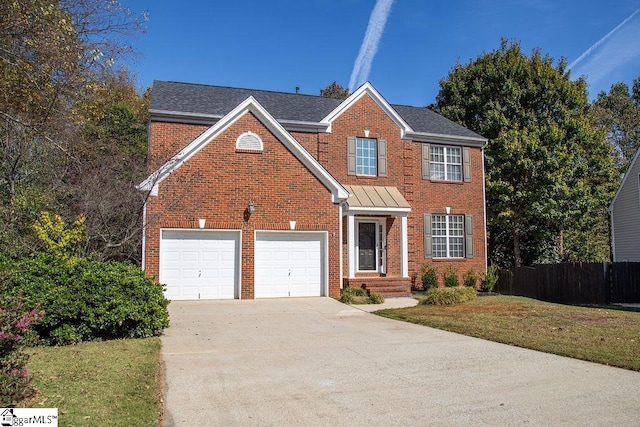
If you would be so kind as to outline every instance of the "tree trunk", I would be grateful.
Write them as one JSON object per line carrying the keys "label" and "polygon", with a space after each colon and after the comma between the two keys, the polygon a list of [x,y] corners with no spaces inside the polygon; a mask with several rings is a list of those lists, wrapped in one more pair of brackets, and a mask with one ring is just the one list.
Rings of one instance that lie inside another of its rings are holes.
{"label": "tree trunk", "polygon": [[519,234],[519,230],[513,230],[512,234],[513,238],[514,261],[514,266],[519,268],[522,264],[520,248]]}

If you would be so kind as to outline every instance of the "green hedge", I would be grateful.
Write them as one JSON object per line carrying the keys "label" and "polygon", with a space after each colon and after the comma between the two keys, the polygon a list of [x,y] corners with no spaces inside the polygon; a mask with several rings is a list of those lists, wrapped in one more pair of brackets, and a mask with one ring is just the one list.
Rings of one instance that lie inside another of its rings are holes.
{"label": "green hedge", "polygon": [[469,287],[448,287],[446,288],[432,288],[427,291],[426,296],[419,304],[445,305],[453,305],[469,301],[477,297],[476,289]]}
{"label": "green hedge", "polygon": [[162,286],[147,277],[141,269],[131,264],[111,262],[103,263],[79,259],[65,260],[45,255],[18,261],[0,261],[0,269],[6,276],[5,282],[9,291],[17,293],[22,291],[25,307],[30,309],[38,307],[45,312],[43,318],[34,328],[42,340],[52,345],[63,345],[99,339],[138,338],[160,335],[169,323],[167,307],[169,301],[164,298]]}

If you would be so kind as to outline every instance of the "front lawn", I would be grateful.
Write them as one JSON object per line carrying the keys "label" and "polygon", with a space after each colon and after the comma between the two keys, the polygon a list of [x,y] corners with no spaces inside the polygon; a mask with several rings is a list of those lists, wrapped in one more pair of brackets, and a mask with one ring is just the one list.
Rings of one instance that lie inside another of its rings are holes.
{"label": "front lawn", "polygon": [[432,327],[493,341],[560,355],[633,370],[640,371],[640,311],[621,310],[616,307],[579,307],[548,303],[522,297],[500,296],[479,297],[470,302],[452,306],[419,305],[409,308],[380,310],[376,313],[382,316]]}
{"label": "front lawn", "polygon": [[39,392],[35,398],[21,405],[28,407],[58,407],[60,426],[159,426],[162,414],[160,347],[160,338],[146,338],[83,343],[75,345],[59,347],[38,347],[30,350],[31,356],[27,367]]}

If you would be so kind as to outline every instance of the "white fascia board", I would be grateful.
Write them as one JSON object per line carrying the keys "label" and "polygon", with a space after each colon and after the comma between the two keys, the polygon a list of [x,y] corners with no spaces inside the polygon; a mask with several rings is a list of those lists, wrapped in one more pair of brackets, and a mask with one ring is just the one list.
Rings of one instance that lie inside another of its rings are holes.
{"label": "white fascia board", "polygon": [[411,208],[393,208],[371,207],[348,207],[348,205],[343,211],[343,215],[351,214],[374,215],[382,215],[403,216],[407,216],[411,212]]}
{"label": "white fascia board", "polygon": [[[150,121],[172,122],[192,124],[200,124],[213,125],[224,116],[217,114],[194,113],[165,110],[150,110]],[[287,131],[314,132],[326,132],[328,125],[318,122],[290,120],[280,120],[279,122]]]}
{"label": "white fascia board", "polygon": [[326,132],[328,125],[317,122],[300,121],[290,120],[280,120],[279,123],[289,132],[293,131],[306,132]]}
{"label": "white fascia board", "polygon": [[628,178],[630,174],[629,172],[634,168],[635,164],[640,156],[640,149],[638,149],[625,174],[620,185],[617,190],[615,195],[609,207],[609,211],[612,215],[614,206],[620,193],[625,185]]}
{"label": "white fascia board", "polygon": [[454,145],[468,146],[473,145],[483,147],[488,144],[488,139],[479,137],[469,137],[443,134],[439,134],[416,132],[406,132],[406,137],[417,142],[440,143],[444,143]]}
{"label": "white fascia board", "polygon": [[286,129],[273,118],[255,98],[249,96],[248,98],[223,117],[218,120],[215,124],[189,144],[182,150],[154,172],[137,187],[141,190],[148,191],[156,186],[215,138],[248,112],[252,113],[301,161],[332,193],[332,202],[337,203],[348,198],[349,194],[336,179],[329,174],[319,162],[308,153]]}
{"label": "white fascia board", "polygon": [[331,126],[333,121],[335,120],[346,111],[354,104],[365,95],[369,95],[388,116],[399,126],[401,138],[405,138],[405,134],[413,132],[413,130],[380,94],[373,86],[370,82],[366,82],[350,95],[323,119],[320,121],[327,126],[327,132],[331,134]]}

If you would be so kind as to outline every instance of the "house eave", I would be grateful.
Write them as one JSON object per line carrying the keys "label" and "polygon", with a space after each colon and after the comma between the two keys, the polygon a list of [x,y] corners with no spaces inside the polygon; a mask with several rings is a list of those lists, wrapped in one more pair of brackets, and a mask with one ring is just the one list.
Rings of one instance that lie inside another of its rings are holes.
{"label": "house eave", "polygon": [[374,215],[385,215],[398,216],[407,216],[411,212],[411,208],[396,208],[368,207],[349,207],[347,203],[343,210],[343,215],[351,214]]}
{"label": "house eave", "polygon": [[479,137],[470,137],[445,134],[440,134],[420,132],[407,132],[406,136],[407,138],[417,142],[436,143],[444,143],[452,145],[471,146],[485,147],[488,142],[488,139]]}
{"label": "house eave", "polygon": [[[150,120],[164,122],[194,124],[212,125],[225,116],[213,114],[197,113],[162,110],[150,110]],[[319,132],[327,132],[328,125],[319,122],[290,120],[277,120],[287,131],[310,132],[314,133]]]}

